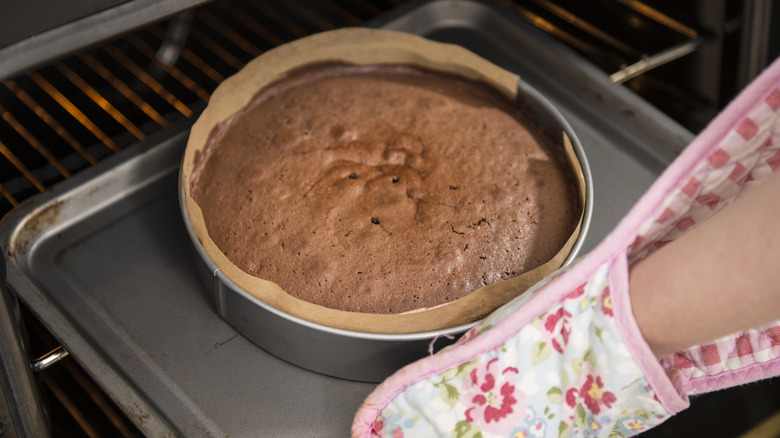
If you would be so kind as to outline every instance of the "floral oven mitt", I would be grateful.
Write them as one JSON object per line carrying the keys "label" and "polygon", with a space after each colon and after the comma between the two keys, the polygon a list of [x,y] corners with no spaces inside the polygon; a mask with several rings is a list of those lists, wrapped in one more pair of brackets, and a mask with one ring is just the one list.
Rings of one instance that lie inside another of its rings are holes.
{"label": "floral oven mitt", "polygon": [[780,322],[724,338],[710,344],[696,346],[657,361],[642,337],[633,316],[628,290],[628,267],[734,200],[744,190],[780,168],[780,63],[779,59],[736,98],[689,146],[663,174],[610,235],[591,253],[501,308],[465,334],[456,344],[403,368],[376,388],[356,414],[352,432],[354,437],[495,437],[631,436],[656,425],[688,406],[688,395],[715,390],[780,374]]}

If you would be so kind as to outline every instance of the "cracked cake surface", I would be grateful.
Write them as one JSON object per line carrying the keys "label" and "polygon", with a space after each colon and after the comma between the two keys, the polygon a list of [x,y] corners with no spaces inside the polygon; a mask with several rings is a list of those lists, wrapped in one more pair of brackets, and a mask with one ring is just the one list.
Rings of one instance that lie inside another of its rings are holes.
{"label": "cracked cake surface", "polygon": [[209,236],[223,253],[244,272],[273,282],[295,297],[330,308],[369,313],[397,313],[440,305],[467,295],[481,287],[520,274],[543,264],[560,250],[576,226],[579,208],[574,184],[558,154],[542,140],[541,133],[527,127],[509,99],[484,84],[408,66],[356,66],[329,63],[302,67],[257,93],[248,106],[214,128],[204,149],[196,158],[191,185],[192,196],[201,209]]}

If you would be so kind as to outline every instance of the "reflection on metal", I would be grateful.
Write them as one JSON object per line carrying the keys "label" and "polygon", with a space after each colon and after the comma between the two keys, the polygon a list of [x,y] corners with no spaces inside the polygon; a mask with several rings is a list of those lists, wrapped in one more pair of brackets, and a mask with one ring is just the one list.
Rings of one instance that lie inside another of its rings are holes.
{"label": "reflection on metal", "polygon": [[615,83],[622,83],[664,64],[682,57],[695,51],[702,43],[701,36],[694,39],[651,56],[644,57],[639,61],[616,72],[610,75],[610,80]]}
{"label": "reflection on metal", "polygon": [[[199,98],[205,101],[209,99],[210,94],[185,74],[178,68],[171,64],[168,64],[155,56],[155,51],[141,39],[134,35],[131,35],[126,38],[139,52],[158,63],[165,71]],[[179,99],[171,93],[145,72],[137,68],[137,66],[127,64],[130,61],[124,61],[127,67],[137,74],[141,75],[139,79],[153,91],[174,107],[178,112],[189,118],[193,113],[191,109]],[[155,26],[151,28],[152,33],[163,39],[165,34],[160,27]],[[191,51],[185,47],[182,50],[182,57],[191,63],[192,61],[190,57]],[[195,64],[202,67],[201,71],[213,70],[204,61],[198,61],[203,65]]]}
{"label": "reflection on metal", "polygon": [[162,64],[172,65],[176,63],[180,56],[182,47],[184,46],[191,30],[194,13],[190,10],[181,13],[172,19],[168,26],[165,36],[162,40],[155,58]]}
{"label": "reflection on metal", "polygon": [[68,351],[61,346],[59,346],[54,349],[45,355],[35,360],[31,365],[33,371],[38,372],[42,371],[53,365],[69,355]]}
{"label": "reflection on metal", "polygon": [[[226,78],[218,72],[195,53],[186,46],[181,48],[181,59],[193,65],[201,72],[205,74],[216,84],[220,83]],[[205,101],[209,100],[209,93],[205,90],[172,64],[166,63],[158,58],[157,61],[169,74],[201,99]],[[135,36],[129,36],[128,39],[139,51],[148,56],[153,50],[147,45],[139,38]],[[150,28],[151,33],[159,38],[164,38],[164,31],[158,26],[154,26]]]}

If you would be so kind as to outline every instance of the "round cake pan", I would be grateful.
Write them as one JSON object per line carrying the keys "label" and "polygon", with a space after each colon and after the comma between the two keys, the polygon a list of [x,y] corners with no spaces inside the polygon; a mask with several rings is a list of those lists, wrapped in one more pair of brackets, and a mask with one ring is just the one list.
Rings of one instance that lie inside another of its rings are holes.
{"label": "round cake pan", "polygon": [[[244,290],[224,274],[204,248],[196,234],[185,204],[185,185],[189,184],[182,171],[179,182],[180,205],[186,228],[192,241],[194,258],[201,280],[218,314],[238,332],[264,350],[284,360],[308,370],[343,379],[371,382],[380,382],[401,367],[449,344],[458,336],[478,323],[478,321],[444,329],[417,333],[387,334],[372,333],[340,329],[308,321],[273,307]],[[592,180],[587,159],[575,132],[556,108],[530,85],[518,79],[517,106],[528,119],[548,134],[554,142],[562,147],[562,132],[568,137],[581,168],[585,187],[581,226],[578,237],[563,264],[568,264],[577,257],[588,232],[593,206]]]}

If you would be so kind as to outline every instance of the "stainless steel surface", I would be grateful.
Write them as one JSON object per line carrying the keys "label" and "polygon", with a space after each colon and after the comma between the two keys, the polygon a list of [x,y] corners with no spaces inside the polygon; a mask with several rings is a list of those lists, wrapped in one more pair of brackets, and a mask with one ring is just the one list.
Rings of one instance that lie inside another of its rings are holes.
{"label": "stainless steel surface", "polygon": [[[242,335],[267,351],[298,366],[333,377],[368,382],[380,382],[402,367],[448,344],[447,340],[463,333],[478,322],[474,322],[435,331],[404,334],[381,334],[339,329],[304,320],[272,307],[243,290],[227,277],[205,251],[192,227],[184,200],[184,185],[190,182],[179,180],[179,196],[183,219],[196,251],[201,278],[218,314]],[[584,175],[585,195],[580,233],[564,263],[565,266],[577,257],[588,234],[593,210],[593,185],[589,164],[576,133],[555,107],[529,84],[519,81],[517,103],[522,107],[529,122],[543,128],[545,132],[567,133]],[[555,138],[558,147],[563,148],[562,139]],[[440,340],[435,346],[429,345],[436,340]]]}
{"label": "stainless steel surface", "polygon": [[39,437],[48,435],[48,423],[39,391],[30,369],[28,360],[25,355],[26,350],[23,335],[18,316],[18,304],[15,297],[10,294],[5,285],[5,276],[6,268],[4,263],[0,263],[0,437]]}
{"label": "stainless steel surface", "polygon": [[742,26],[748,31],[743,34],[741,43],[742,47],[737,80],[740,88],[745,86],[763,71],[770,61],[769,55],[770,37],[772,24],[773,8],[780,8],[780,4],[773,0],[748,0],[743,3],[743,21]]}
{"label": "stainless steel surface", "polygon": [[[331,378],[295,367],[262,351],[217,316],[199,281],[188,248],[190,243],[177,208],[177,171],[186,136],[186,128],[172,126],[161,135],[107,159],[16,207],[0,224],[0,241],[8,266],[8,285],[59,338],[71,354],[147,435],[199,436],[346,436],[354,412],[374,385]],[[374,25],[420,34],[436,40],[461,44],[517,74],[550,99],[570,122],[588,156],[593,175],[594,205],[591,229],[582,249],[585,253],[603,238],[693,135],[627,90],[610,82],[608,76],[502,7],[464,1],[441,1],[404,7],[378,21]]]}
{"label": "stainless steel surface", "polygon": [[[0,79],[5,79],[60,58],[66,55],[138,28],[163,19],[210,0],[179,0],[169,1],[147,0],[129,0],[96,12],[92,10],[82,17],[69,22],[66,16],[55,17],[51,28],[46,29],[5,46],[0,46]],[[13,17],[4,12],[4,19],[9,20],[23,19],[23,17]],[[55,2],[61,7],[70,6],[70,2]],[[37,11],[44,6],[33,2]],[[8,40],[17,39],[9,35]]]}
{"label": "stainless steel surface", "polygon": [[3,3],[3,12],[5,16],[13,18],[4,20],[0,30],[0,49],[28,37],[41,33],[67,23],[120,4],[128,0],[83,0],[63,2],[57,0],[19,1],[8,0]]}

